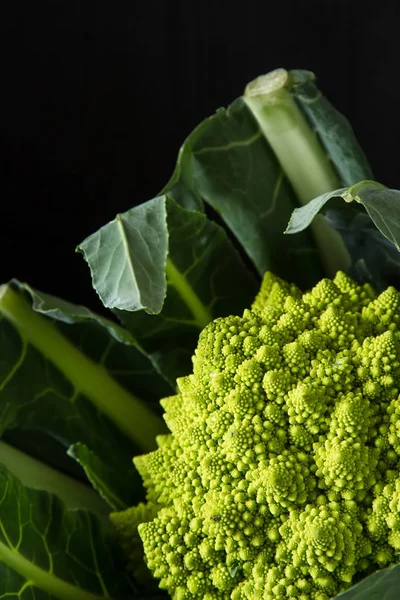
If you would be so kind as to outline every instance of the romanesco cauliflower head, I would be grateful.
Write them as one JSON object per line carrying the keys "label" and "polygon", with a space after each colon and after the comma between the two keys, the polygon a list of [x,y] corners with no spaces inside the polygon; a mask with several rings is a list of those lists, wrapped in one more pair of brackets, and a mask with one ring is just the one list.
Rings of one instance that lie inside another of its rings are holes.
{"label": "romanesco cauliflower head", "polygon": [[333,281],[325,279],[305,294],[268,272],[251,309],[242,315],[215,319],[202,332],[193,359],[193,374],[178,380],[178,394],[162,401],[171,434],[158,438],[158,450],[133,459],[147,489],[147,510],[142,505],[111,516],[122,537],[126,548],[134,557],[137,551],[137,530],[143,543],[147,565],[159,583],[174,600],[260,600],[328,600],[371,571],[390,564],[400,549],[400,473],[397,465],[400,452],[400,294],[392,287],[377,296],[369,285],[359,286],[340,271]]}

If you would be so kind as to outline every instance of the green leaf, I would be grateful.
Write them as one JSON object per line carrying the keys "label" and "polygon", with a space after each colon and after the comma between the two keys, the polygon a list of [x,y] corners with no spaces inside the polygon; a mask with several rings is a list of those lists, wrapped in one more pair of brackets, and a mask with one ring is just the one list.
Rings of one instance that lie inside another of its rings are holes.
{"label": "green leaf", "polygon": [[373,175],[367,159],[356,138],[349,122],[328,100],[321,92],[315,84],[316,78],[312,72],[301,70],[291,70],[289,74],[291,86],[290,90],[310,124],[317,133],[321,143],[328,154],[335,167],[343,186],[351,186],[361,180],[373,180]]}
{"label": "green leaf", "polygon": [[159,195],[167,195],[175,200],[179,205],[188,210],[204,211],[204,203],[196,187],[195,180],[194,156],[192,148],[202,136],[204,131],[211,127],[214,116],[211,116],[200,123],[193,131],[184,142],[179,152],[175,169],[169,181],[161,191]]}
{"label": "green leaf", "polygon": [[29,293],[34,310],[59,322],[58,326],[66,337],[76,345],[88,356],[98,363],[103,364],[109,374],[124,387],[136,396],[145,398],[147,404],[153,409],[160,412],[159,399],[171,393],[171,388],[163,377],[155,372],[155,366],[138,342],[129,331],[125,329],[115,322],[100,316],[83,306],[73,304],[64,300],[33,289],[28,285],[13,281],[22,290]]}
{"label": "green leaf", "polygon": [[400,582],[400,564],[396,566],[380,570],[368,577],[345,592],[338,595],[334,600],[398,600],[399,596]]}
{"label": "green leaf", "polygon": [[375,181],[362,181],[349,188],[343,188],[316,198],[304,206],[294,210],[285,233],[295,233],[306,228],[320,211],[324,211],[326,220],[341,236],[351,256],[352,264],[348,273],[359,281],[367,281],[377,289],[382,291],[390,285],[400,287],[400,191],[388,189]]}
{"label": "green leaf", "polygon": [[381,233],[400,251],[400,191],[396,190],[387,189],[378,184],[372,185],[365,184],[365,186],[352,188],[349,190],[349,194],[354,200],[363,204],[372,220]]}
{"label": "green leaf", "polygon": [[67,455],[66,450],[66,446],[61,444],[57,439],[49,436],[45,431],[33,430],[29,430],[29,435],[26,435],[26,431],[20,429],[18,427],[4,431],[1,437],[2,441],[32,457],[44,464],[55,469],[60,473],[68,475],[76,480],[87,483],[87,479],[85,474],[81,467],[77,462]]}
{"label": "green leaf", "polygon": [[362,181],[351,187],[337,190],[327,194],[324,194],[314,199],[305,206],[295,209],[290,220],[285,233],[296,233],[305,229],[322,209],[326,207],[327,203],[331,200],[341,198],[347,203],[356,202],[363,205],[372,220],[381,233],[400,250],[400,191],[388,189],[383,185],[373,181]]}
{"label": "green leaf", "polygon": [[[56,310],[57,300],[40,294],[15,282],[2,288],[0,296],[0,335],[2,351],[0,362],[0,436],[12,428],[21,432],[20,437],[33,430],[50,436],[66,449],[79,441],[86,444],[115,476],[115,490],[120,490],[120,478],[125,478],[124,500],[130,503],[140,500],[143,494],[141,482],[131,459],[142,446],[153,447],[155,435],[166,430],[162,420],[146,402],[147,398],[155,404],[154,379],[162,380],[138,346],[127,340],[132,337],[120,327],[99,318],[92,318],[89,314],[73,317],[73,312],[79,313],[78,307],[68,312],[65,302]],[[28,297],[34,298],[36,307],[42,297],[43,311],[58,317],[63,316],[63,323],[44,317],[29,307]],[[117,378],[122,378],[129,387],[122,387]],[[164,381],[163,386],[168,395],[171,390]],[[93,470],[102,463],[93,463]],[[76,319],[75,323],[64,322]],[[15,434],[14,442],[19,440]]]}
{"label": "green leaf", "polygon": [[166,290],[165,275],[165,267],[168,251],[168,231],[166,221],[167,217],[164,198],[160,197],[151,202],[144,203],[123,214],[118,214],[115,219],[84,240],[78,248],[83,254],[91,269],[93,285],[105,307],[126,310],[144,309],[150,313],[156,314],[160,312],[164,302]]}
{"label": "green leaf", "polygon": [[[200,331],[213,318],[230,313],[237,314],[250,304],[256,294],[257,286],[249,270],[242,262],[223,229],[211,221],[201,212],[185,210],[169,197],[163,196],[147,202],[140,211],[138,206],[128,211],[83,242],[80,246],[91,269],[94,284],[102,299],[121,297],[121,305],[126,309],[116,311],[117,315],[151,357],[173,386],[177,377],[187,373],[190,369],[190,358],[195,348]],[[106,277],[102,262],[102,256],[94,250],[99,247],[118,248],[121,231],[120,222],[124,224],[128,242],[123,260],[132,266],[118,273],[108,269]],[[146,294],[140,289],[141,281],[146,290],[150,280],[157,293],[153,300],[143,303]],[[158,212],[159,216],[153,219],[163,226],[157,235],[148,228],[149,216]],[[136,273],[135,266],[141,259],[142,248],[146,248],[146,258],[147,270]],[[160,265],[160,246],[166,239],[167,243],[162,252],[164,262]],[[140,238],[143,245],[135,246],[135,240]],[[136,310],[141,302],[142,311]]]}
{"label": "green leaf", "polygon": [[267,270],[271,270],[303,287],[307,287],[323,274],[313,238],[309,233],[297,238],[294,243],[283,236],[282,232],[292,211],[297,204],[296,198],[275,156],[246,105],[240,97],[226,109],[219,109],[216,114],[202,122],[187,139],[179,155],[177,168],[172,179],[163,191],[185,206],[194,198],[204,201],[214,209],[232,232],[261,275]]}
{"label": "green leaf", "polygon": [[97,600],[101,599],[126,600],[136,598],[135,590],[124,572],[124,563],[120,550],[113,537],[103,532],[99,522],[90,512],[78,510],[67,510],[56,496],[40,491],[26,488],[4,467],[0,465],[0,598],[13,597],[23,599],[58,600]]}
{"label": "green leaf", "polygon": [[31,455],[16,448],[0,440],[0,463],[19,479],[24,486],[56,494],[68,508],[84,508],[89,510],[104,519],[109,523],[108,516],[111,510],[105,501],[94,491],[87,481],[85,483],[74,478],[52,466],[47,465],[44,461],[38,460]]}
{"label": "green leaf", "polygon": [[300,232],[307,228],[312,222],[317,215],[328,202],[330,200],[338,197],[342,197],[343,193],[347,191],[347,188],[343,188],[320,195],[309,202],[305,205],[294,210],[291,216],[285,231],[286,234],[292,234]]}
{"label": "green leaf", "polygon": [[68,454],[81,465],[85,472],[88,479],[93,487],[108,504],[113,510],[123,510],[129,507],[131,493],[127,487],[126,474],[116,471],[102,460],[84,444],[78,443],[71,446],[68,450]]}
{"label": "green leaf", "polygon": [[344,210],[328,210],[324,216],[342,237],[348,249],[353,261],[349,274],[352,278],[360,282],[367,282],[380,292],[384,291],[390,285],[400,290],[400,253],[390,241],[380,233],[367,213],[360,204],[353,203],[344,205]]}
{"label": "green leaf", "polygon": [[[329,158],[289,90],[290,80],[288,72],[283,69],[278,69],[257,78],[246,86],[244,100],[251,111],[266,139],[276,156],[296,195],[296,199],[300,205],[306,204],[315,197],[328,192],[339,187],[340,182]],[[350,265],[350,258],[342,239],[321,216],[320,217],[313,222],[311,231],[319,251],[318,256],[324,268],[324,274],[333,277],[337,270],[344,270]]]}

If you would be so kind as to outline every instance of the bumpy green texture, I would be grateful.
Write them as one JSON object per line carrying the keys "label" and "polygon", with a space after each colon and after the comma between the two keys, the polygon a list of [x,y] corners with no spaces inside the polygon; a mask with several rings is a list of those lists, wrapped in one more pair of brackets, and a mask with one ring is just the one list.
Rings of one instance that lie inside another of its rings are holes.
{"label": "bumpy green texture", "polygon": [[160,585],[175,600],[279,600],[289,598],[300,600],[328,600],[374,570],[398,561],[396,555],[400,550],[400,329],[400,294],[392,287],[377,296],[369,285],[359,286],[340,271],[333,281],[324,279],[307,294],[267,273],[255,302],[242,316],[231,316],[213,321],[202,332],[193,359],[193,374],[178,380],[178,394],[162,401],[170,434],[158,438],[158,450],[134,459],[147,491],[147,505],[111,515],[132,561],[137,552],[138,532],[143,543],[147,565]]}

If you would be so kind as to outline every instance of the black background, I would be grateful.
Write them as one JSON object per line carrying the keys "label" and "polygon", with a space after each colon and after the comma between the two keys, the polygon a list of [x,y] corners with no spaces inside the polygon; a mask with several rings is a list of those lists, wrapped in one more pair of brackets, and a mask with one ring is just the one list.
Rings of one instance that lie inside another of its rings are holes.
{"label": "black background", "polygon": [[242,93],[246,83],[262,73],[278,67],[310,69],[318,75],[320,87],[334,105],[348,117],[369,158],[376,178],[391,187],[400,187],[398,167],[400,127],[398,83],[400,9],[397,2],[293,1],[256,2],[169,0],[123,0],[103,2],[40,0],[8,3],[1,10],[1,100],[0,133],[2,157],[0,212],[0,280],[17,277],[40,289],[99,310],[99,302],[91,288],[89,272],[81,256],[73,252],[77,243],[119,213],[156,195],[170,177],[180,144],[198,122]]}

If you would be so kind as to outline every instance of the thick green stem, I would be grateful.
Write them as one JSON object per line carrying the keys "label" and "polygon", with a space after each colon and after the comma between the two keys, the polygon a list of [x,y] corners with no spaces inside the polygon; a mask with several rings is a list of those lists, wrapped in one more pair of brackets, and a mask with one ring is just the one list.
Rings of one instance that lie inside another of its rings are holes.
{"label": "thick green stem", "polygon": [[125,389],[111,377],[103,366],[94,362],[84,354],[66,338],[62,334],[52,321],[42,316],[33,310],[24,298],[9,285],[2,285],[0,289],[0,312],[15,326],[22,338],[42,353],[44,357],[55,365],[66,377],[72,384],[77,392],[81,393],[93,403],[99,410],[105,414],[144,451],[154,449],[156,436],[166,430],[162,419],[151,411],[143,402]]}
{"label": "thick green stem", "polygon": [[32,588],[32,592],[31,597],[35,597],[34,588],[45,591],[51,597],[57,598],[60,600],[89,600],[112,599],[107,595],[99,596],[83,590],[74,585],[62,580],[52,573],[37,566],[22,555],[18,550],[9,548],[2,542],[0,542],[0,561],[4,563],[21,575],[27,581],[19,591],[19,597],[22,597],[24,589]]}
{"label": "thick green stem", "polygon": [[[256,119],[262,132],[276,155],[295,192],[300,204],[304,205],[314,198],[324,193],[340,188],[341,184],[326,153],[319,142],[315,132],[311,129],[288,89],[289,75],[284,69],[278,69],[249,83],[245,91],[244,100]],[[331,276],[339,269],[346,269],[350,263],[350,257],[339,234],[332,229],[322,216],[314,220],[312,227],[327,273]]]}
{"label": "thick green stem", "polygon": [[310,128],[287,87],[289,74],[281,68],[266,75],[261,76],[247,86],[244,98],[246,103],[256,118],[263,133],[272,147],[293,187],[301,204],[305,204],[315,197],[341,187],[340,182],[324,150],[320,144],[314,131]]}
{"label": "thick green stem", "polygon": [[73,509],[78,508],[87,509],[99,515],[107,515],[110,511],[109,507],[93,489],[81,482],[76,480],[71,477],[60,472],[19,450],[2,441],[0,443],[0,462],[27,487],[35,489],[43,490],[56,495],[64,502],[67,508]]}
{"label": "thick green stem", "polygon": [[187,279],[183,276],[170,259],[167,259],[166,266],[166,274],[170,285],[174,286],[177,291],[191,312],[198,327],[202,330],[212,319],[212,314],[208,307],[204,305],[189,283]]}

